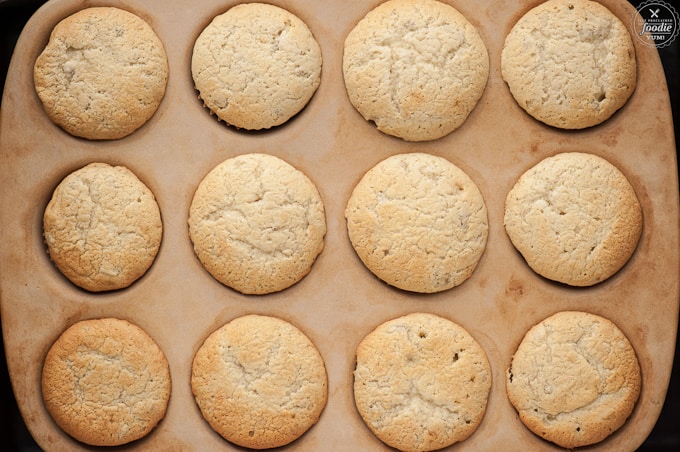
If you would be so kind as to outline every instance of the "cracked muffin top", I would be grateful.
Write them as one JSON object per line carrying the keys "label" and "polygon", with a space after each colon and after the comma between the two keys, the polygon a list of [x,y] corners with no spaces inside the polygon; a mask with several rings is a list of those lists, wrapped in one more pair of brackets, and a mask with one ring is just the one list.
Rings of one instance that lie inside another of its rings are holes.
{"label": "cracked muffin top", "polygon": [[114,7],[93,7],[84,9],[64,19],[54,27],[47,45],[36,60],[34,68],[34,84],[45,111],[52,121],[74,136],[94,140],[108,140],[119,139],[131,134],[149,120],[156,111],[165,93],[169,70],[166,53],[162,42],[148,23],[133,13]]}
{"label": "cracked muffin top", "polygon": [[303,109],[316,91],[320,83],[322,60],[320,47],[307,25],[299,17],[284,9],[273,5],[258,3],[248,3],[235,6],[217,16],[201,33],[194,44],[191,67],[194,83],[205,106],[221,120],[234,127],[249,130],[267,129],[283,124]]}
{"label": "cracked muffin top", "polygon": [[506,37],[501,57],[501,73],[518,105],[536,119],[551,126],[566,129],[580,129],[597,125],[606,120],[625,104],[635,89],[637,76],[636,56],[632,40],[625,25],[606,7],[594,1],[586,0],[549,0],[530,10],[516,23]]}
{"label": "cracked muffin top", "polygon": [[163,352],[156,343],[142,328],[125,320],[114,318],[101,318],[81,321],[72,325],[61,334],[50,348],[44,361],[42,373],[42,396],[49,414],[64,431],[81,442],[95,446],[118,446],[137,440],[149,434],[165,416],[171,392],[171,377],[168,363]]}
{"label": "cracked muffin top", "polygon": [[349,238],[358,256],[369,270],[386,283],[403,290],[424,293],[440,292],[460,285],[472,275],[486,247],[488,232],[487,209],[481,193],[472,179],[462,170],[444,158],[424,153],[407,153],[388,157],[366,172],[354,188],[345,210]]}
{"label": "cracked muffin top", "polygon": [[566,311],[555,314],[538,323],[527,332],[514,354],[506,375],[506,385],[508,398],[519,414],[521,420],[534,434],[568,449],[594,444],[604,439],[622,426],[632,412],[640,393],[641,383],[640,367],[634,349],[622,331],[610,320],[587,312]]}
{"label": "cracked muffin top", "polygon": [[192,392],[204,418],[214,430],[227,440],[240,446],[258,449],[279,447],[288,444],[301,436],[317,422],[326,404],[328,396],[328,383],[324,361],[314,344],[300,329],[286,321],[275,317],[258,315],[246,315],[234,319],[211,333],[197,351],[192,363],[191,380]]}
{"label": "cracked muffin top", "polygon": [[94,292],[114,290],[127,287],[142,276],[151,266],[159,250],[163,232],[160,210],[152,192],[135,174],[125,167],[96,162],[71,173],[63,179],[55,189],[43,215],[43,231],[50,258],[64,275],[79,287]]}
{"label": "cracked muffin top", "polygon": [[377,437],[390,446],[402,451],[429,451],[443,448],[466,439],[478,428],[484,416],[492,381],[491,369],[484,350],[465,328],[445,318],[425,313],[415,313],[384,322],[363,339],[356,350],[356,367],[354,373],[354,395],[357,408],[366,425]]}
{"label": "cracked muffin top", "polygon": [[447,4],[433,0],[388,0],[370,11],[355,25],[344,41],[343,74],[347,93],[352,104],[365,119],[373,122],[381,132],[409,141],[425,141],[439,139],[462,126],[483,94],[489,74],[489,59],[486,47],[478,31],[459,11]]}
{"label": "cracked muffin top", "polygon": [[643,223],[642,210],[634,189],[624,174],[607,160],[594,154],[579,152],[565,152],[544,159],[521,175],[506,197],[504,222],[506,231],[515,248],[520,252],[529,266],[537,273],[546,278],[573,286],[591,286],[603,281],[618,272],[629,260],[637,247],[641,235]]}
{"label": "cracked muffin top", "polygon": [[323,249],[326,226],[324,206],[317,188],[306,175],[278,157],[253,152],[227,159],[212,169],[200,183],[193,196],[189,214],[189,231],[196,255],[209,273],[224,285],[246,294],[267,294],[282,290],[296,283],[309,273],[314,262]]}

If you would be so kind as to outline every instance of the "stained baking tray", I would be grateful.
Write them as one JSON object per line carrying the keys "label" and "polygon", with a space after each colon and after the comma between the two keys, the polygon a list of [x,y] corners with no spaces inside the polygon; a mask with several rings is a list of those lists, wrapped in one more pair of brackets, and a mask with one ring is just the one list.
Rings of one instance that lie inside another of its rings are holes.
{"label": "stained baking tray", "polygon": [[[387,450],[362,422],[354,406],[351,388],[355,346],[380,322],[411,312],[431,312],[451,319],[468,329],[486,351],[492,367],[493,383],[486,414],[477,432],[454,449],[474,450],[555,448],[526,430],[505,396],[504,375],[513,352],[527,328],[555,312],[570,309],[589,311],[611,319],[629,336],[642,365],[643,391],[631,417],[624,426],[592,450],[633,450],[644,441],[658,418],[668,388],[678,323],[680,261],[677,164],[669,97],[657,50],[634,39],[638,61],[638,86],[628,103],[606,123],[581,131],[564,131],[544,126],[526,115],[515,103],[500,76],[500,53],[505,35],[518,18],[539,1],[450,2],[478,28],[490,54],[490,77],[484,95],[464,125],[447,137],[427,143],[410,143],[382,134],[356,112],[347,99],[341,74],[342,43],[354,24],[381,0],[347,2],[304,0],[274,2],[304,19],[321,45],[324,59],[321,86],[305,110],[285,125],[265,132],[243,133],[218,122],[202,106],[194,90],[189,69],[193,42],[206,24],[236,1],[186,3],[174,0],[87,1],[53,0],[44,5],[29,21],[19,39],[7,76],[0,120],[0,295],[3,337],[12,386],[22,415],[34,439],[44,450],[88,450],[60,430],[46,412],[40,393],[40,367],[50,345],[65,328],[81,319],[108,316],[125,318],[145,328],[167,355],[174,384],[166,417],[149,436],[124,448],[172,450],[230,450],[236,448],[209,429],[193,400],[189,384],[191,359],[207,334],[233,318],[248,313],[275,315],[294,323],[309,335],[324,356],[329,376],[329,401],[317,425],[286,449],[312,450]],[[376,279],[357,258],[347,237],[343,211],[353,186],[370,167],[391,154],[413,151],[445,156],[466,171],[478,185],[488,206],[490,227],[487,248],[473,276],[459,287],[437,294],[421,295],[395,290]],[[188,235],[187,216],[192,194],[203,176],[225,158],[248,152],[267,152],[281,157],[307,174],[316,184],[325,202],[328,230],[323,251],[308,276],[288,290],[265,296],[244,296],[214,281],[195,258]],[[504,197],[521,173],[544,157],[563,151],[589,151],[609,159],[629,177],[642,204],[645,225],[638,249],[625,267],[609,280],[589,288],[571,288],[542,279],[532,272],[509,242],[502,225]],[[133,135],[117,141],[95,142],[74,138],[50,122],[43,111],[32,84],[32,63],[47,42],[52,27],[61,19],[85,6],[118,5],[147,19],[165,44],[171,71],[165,98],[154,117]],[[164,234],[159,256],[146,275],[126,290],[92,295],[73,286],[51,265],[42,240],[41,217],[53,189],[66,174],[93,161],[125,165],[135,172],[155,193],[163,216]],[[628,25],[636,10],[622,0],[602,1]]]}

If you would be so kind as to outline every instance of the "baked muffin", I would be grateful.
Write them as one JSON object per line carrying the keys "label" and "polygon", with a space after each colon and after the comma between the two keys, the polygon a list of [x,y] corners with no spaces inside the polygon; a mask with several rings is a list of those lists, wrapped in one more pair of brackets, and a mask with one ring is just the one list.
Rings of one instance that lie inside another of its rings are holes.
{"label": "baked muffin", "polygon": [[124,166],[114,166],[99,162],[89,164],[67,175],[55,189],[43,215],[43,231],[50,258],[64,275],[77,286],[93,292],[109,291],[128,287],[146,273],[153,263],[160,247],[163,229],[159,207],[152,192],[134,173]]}
{"label": "baked muffin", "polygon": [[189,231],[196,255],[209,273],[223,284],[245,294],[266,294],[284,290],[299,281],[310,272],[313,263],[323,249],[326,226],[323,202],[314,184],[306,175],[278,157],[256,153],[242,155],[225,160],[210,171],[200,183],[193,196],[189,216]]}
{"label": "baked muffin", "polygon": [[440,292],[460,285],[472,275],[485,249],[488,233],[487,209],[481,193],[474,182],[459,168],[444,158],[423,153],[408,153],[388,157],[366,172],[354,189],[345,209],[349,238],[358,256],[369,270],[386,283],[403,290],[424,293]]}
{"label": "baked muffin", "polygon": [[327,376],[323,359],[310,339],[298,328],[280,318],[258,315],[246,315],[233,320],[213,332],[198,349],[193,360],[191,378],[192,391],[203,416],[214,430],[227,440],[240,446],[257,449],[273,448],[288,444],[301,436],[318,421],[327,401]]}
{"label": "baked muffin", "polygon": [[571,449],[598,443],[606,438],[623,425],[632,412],[640,393],[641,383],[640,367],[634,349],[622,331],[611,321],[596,315],[583,312],[568,311],[557,313],[538,323],[527,332],[516,351],[507,372],[506,386],[509,400],[518,412],[521,420],[533,433],[566,449]]}
{"label": "baked muffin", "polygon": [[113,140],[128,136],[148,121],[156,111],[164,96],[169,72],[167,58],[163,44],[148,23],[133,13],[114,7],[90,7],[77,12],[64,19],[54,27],[47,45],[35,61],[34,74],[35,87],[46,113],[55,123],[74,136],[95,140]]}
{"label": "baked muffin", "polygon": [[566,152],[546,158],[522,174],[506,197],[504,222],[506,231],[513,244],[535,272],[546,278],[573,286],[591,286],[607,279],[620,270],[629,260],[636,248],[641,234],[643,221],[642,210],[634,190],[627,178],[621,171],[605,159],[593,154],[578,152]]}
{"label": "baked muffin", "polygon": [[307,105],[320,84],[322,57],[320,48],[309,28],[302,20],[287,10],[273,5],[260,3],[242,3],[217,16],[201,33],[194,44],[191,66],[194,83],[205,106],[221,120],[240,129],[253,130],[267,129],[285,123]]}
{"label": "baked muffin", "polygon": [[425,451],[436,450],[467,439],[478,427],[483,419],[491,386],[491,370],[485,353],[468,331],[454,322],[432,314],[415,313],[385,322],[365,337],[357,347],[354,377],[354,397],[359,414],[372,432],[387,445],[402,451]]}
{"label": "baked muffin", "polygon": [[42,373],[42,396],[48,412],[60,428],[77,440],[92,446],[119,446],[142,438],[149,434],[165,416],[171,390],[171,380],[168,363],[163,352],[149,335],[138,326],[124,320],[113,318],[102,318],[77,322],[64,331],[50,348],[45,358]]}
{"label": "baked muffin", "polygon": [[549,0],[528,11],[513,27],[506,38],[501,57],[501,73],[518,105],[534,118],[551,126],[566,129],[580,129],[597,125],[608,119],[625,104],[635,89],[637,77],[637,66],[634,46],[626,25],[605,6],[597,2],[588,0]]}
{"label": "baked muffin", "polygon": [[377,6],[358,22],[345,39],[343,58],[343,76],[350,102],[366,120],[374,122],[379,131],[410,141],[436,140],[454,131],[463,124],[482,96],[489,75],[489,59],[487,50],[476,28],[458,11],[449,5],[435,0],[389,0]]}

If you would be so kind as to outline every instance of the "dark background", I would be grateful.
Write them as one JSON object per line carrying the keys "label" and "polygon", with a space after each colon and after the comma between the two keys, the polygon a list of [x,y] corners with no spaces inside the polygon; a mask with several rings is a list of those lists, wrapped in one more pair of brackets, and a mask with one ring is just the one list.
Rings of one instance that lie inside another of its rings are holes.
{"label": "dark background", "polygon": [[[666,400],[659,419],[653,431],[639,450],[643,452],[675,452],[680,450],[680,344],[676,343],[676,360],[674,361],[671,381]],[[5,420],[0,425],[0,450],[5,451],[18,452],[41,451],[29,434],[21,417],[10,385],[3,344],[0,348],[0,417]],[[25,24],[33,13],[43,4],[45,0],[0,0],[0,87],[4,87],[5,78],[15,43]],[[666,75],[672,106],[675,130],[680,130],[678,123],[680,116],[680,58],[679,54],[680,36],[669,46],[658,50]],[[637,7],[643,0],[630,0]],[[676,131],[676,147],[678,140]]]}

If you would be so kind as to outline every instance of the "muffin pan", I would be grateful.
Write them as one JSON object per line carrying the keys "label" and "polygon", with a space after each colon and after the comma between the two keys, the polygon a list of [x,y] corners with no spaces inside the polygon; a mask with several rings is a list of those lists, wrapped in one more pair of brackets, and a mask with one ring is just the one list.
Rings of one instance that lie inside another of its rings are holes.
{"label": "muffin pan", "polygon": [[[354,110],[347,97],[342,77],[343,40],[356,22],[380,1],[352,2],[302,0],[273,2],[305,20],[322,47],[323,65],[320,87],[306,108],[283,126],[257,133],[244,133],[221,123],[202,106],[192,83],[190,65],[193,41],[212,18],[238,2],[232,1],[186,3],[173,0],[88,1],[54,0],[44,5],[28,23],[18,41],[5,87],[0,128],[0,293],[2,324],[9,371],[19,408],[32,435],[44,450],[87,450],[58,428],[45,410],[40,391],[40,375],[46,351],[64,329],[82,319],[119,316],[141,326],[160,345],[169,360],[173,388],[166,416],[152,433],[124,448],[162,450],[237,450],[208,427],[201,415],[189,389],[191,360],[206,336],[229,320],[250,313],[276,316],[291,322],[307,334],[324,357],[329,377],[329,401],[317,425],[285,449],[320,450],[387,450],[363,423],[355,408],[352,392],[355,347],[367,333],[384,321],[412,312],[428,312],[446,317],[466,328],[485,350],[491,364],[493,381],[486,414],[476,433],[458,446],[464,450],[499,449],[510,443],[524,449],[558,449],[526,430],[506,397],[504,377],[513,353],[528,328],[562,309],[588,311],[610,319],[628,336],[642,367],[642,393],[628,422],[592,450],[633,450],[645,440],[659,416],[669,382],[678,323],[680,258],[677,166],[669,97],[657,50],[634,37],[638,64],[638,85],[628,103],[605,123],[580,131],[563,131],[539,123],[518,108],[500,75],[500,55],[504,37],[518,18],[539,1],[450,2],[478,28],[490,54],[490,78],[480,101],[461,128],[440,140],[412,144],[381,133]],[[458,287],[436,294],[413,294],[389,287],[372,275],[356,256],[347,237],[344,208],[352,190],[365,171],[387,156],[405,152],[425,152],[445,157],[465,171],[477,183],[487,204],[490,228],[486,250],[472,277]],[[207,273],[193,253],[187,226],[189,205],[196,187],[207,172],[226,158],[249,152],[264,152],[279,156],[309,176],[324,199],[328,229],[324,249],[305,278],[285,291],[263,296],[245,296],[222,285]],[[612,278],[589,288],[574,288],[550,282],[533,273],[507,238],[503,226],[504,198],[518,177],[542,158],[563,151],[590,151],[611,161],[630,179],[642,206],[645,227],[633,258]],[[55,23],[84,6],[116,5],[135,13],[149,22],[165,45],[171,71],[166,94],[156,114],[134,134],[120,140],[95,142],[72,137],[47,118],[33,87],[33,63],[44,46]],[[106,293],[90,293],[73,286],[50,262],[42,236],[42,214],[54,188],[69,172],[95,161],[128,166],[153,192],[160,206],[164,229],[160,251],[148,272],[127,289]],[[602,1],[629,27],[636,10],[623,0]]]}

